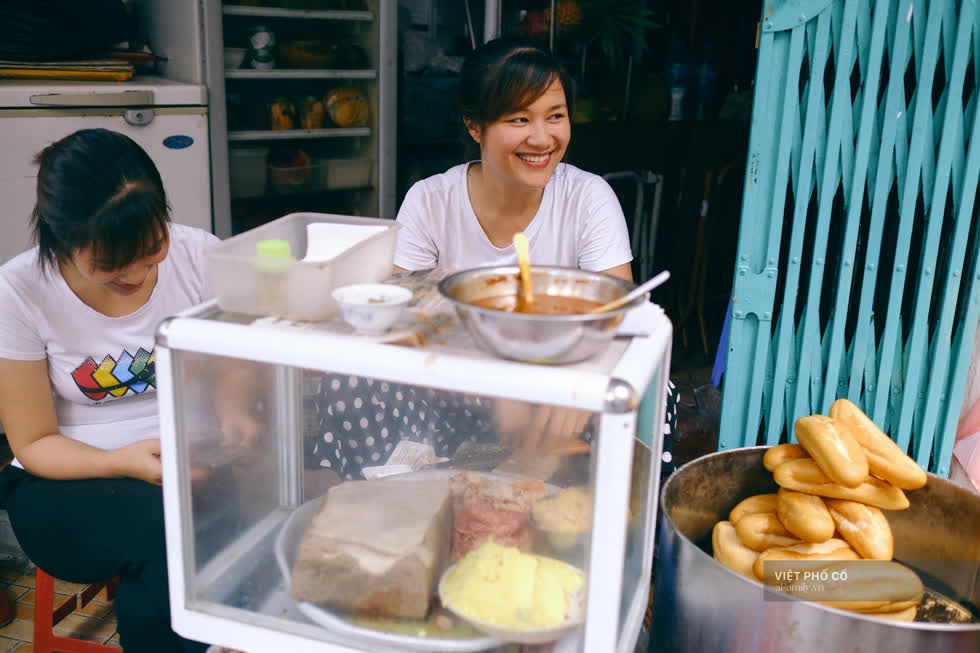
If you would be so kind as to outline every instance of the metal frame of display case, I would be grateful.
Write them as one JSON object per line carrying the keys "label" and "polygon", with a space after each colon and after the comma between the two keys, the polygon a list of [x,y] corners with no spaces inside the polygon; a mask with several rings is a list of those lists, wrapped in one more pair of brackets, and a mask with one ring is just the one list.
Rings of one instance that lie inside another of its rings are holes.
{"label": "metal frame of display case", "polygon": [[[279,617],[289,606],[264,606],[261,614],[194,599],[200,586],[220,595],[222,581],[262,561],[252,559],[259,544],[273,536],[287,515],[302,501],[302,454],[297,417],[303,411],[298,387],[300,370],[316,370],[369,377],[457,392],[469,392],[522,401],[556,405],[600,413],[598,435],[593,444],[594,505],[622,506],[622,510],[594,510],[584,645],[584,651],[633,651],[650,591],[649,582],[641,582],[626,603],[622,602],[632,464],[638,425],[649,431],[650,465],[646,504],[650,510],[643,535],[642,579],[651,577],[667,380],[670,363],[672,325],[659,308],[649,304],[650,336],[615,339],[607,350],[591,360],[571,366],[543,366],[496,359],[481,351],[442,350],[438,345],[416,348],[378,344],[362,338],[295,329],[285,337],[281,327],[227,322],[214,302],[186,311],[162,324],[157,333],[156,365],[161,426],[164,501],[173,627],[183,635],[252,651],[358,651],[357,646],[330,642],[338,638],[319,626],[290,622],[288,633]],[[184,426],[177,408],[182,387],[175,375],[175,360],[184,352],[220,356],[275,365],[276,429],[281,435],[277,463],[280,467],[279,510],[256,524],[198,569],[194,560],[193,529],[187,528],[182,516],[190,514],[191,490],[186,452],[179,439]]]}

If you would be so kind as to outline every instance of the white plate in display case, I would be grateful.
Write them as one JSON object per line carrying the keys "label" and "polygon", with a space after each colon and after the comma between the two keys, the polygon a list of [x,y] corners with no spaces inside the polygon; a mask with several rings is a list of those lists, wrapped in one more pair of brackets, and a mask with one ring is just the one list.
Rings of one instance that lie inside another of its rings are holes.
{"label": "white plate in display case", "polygon": [[[296,601],[297,608],[311,621],[331,631],[350,639],[355,644],[392,646],[414,651],[423,651],[437,653],[465,653],[483,651],[498,647],[504,643],[495,637],[478,634],[468,638],[432,637],[393,633],[358,625],[318,604],[304,601]],[[281,574],[288,588],[296,549],[323,498],[319,497],[305,503],[294,511],[285,521],[275,543],[275,555]]]}

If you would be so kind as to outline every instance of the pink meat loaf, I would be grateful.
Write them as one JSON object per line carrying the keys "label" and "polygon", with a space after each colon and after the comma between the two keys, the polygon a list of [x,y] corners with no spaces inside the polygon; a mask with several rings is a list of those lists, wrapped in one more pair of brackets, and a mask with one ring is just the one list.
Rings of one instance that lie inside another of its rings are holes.
{"label": "pink meat loaf", "polygon": [[452,551],[452,560],[456,561],[468,552],[478,547],[487,539],[492,537],[498,544],[517,547],[526,550],[530,548],[533,538],[527,516],[532,504],[548,492],[540,481],[508,481],[472,472],[463,472],[453,475],[450,479],[454,516]]}
{"label": "pink meat loaf", "polygon": [[478,500],[463,504],[455,515],[453,534],[452,559],[456,561],[468,552],[477,548],[492,537],[497,544],[516,547],[522,550],[530,550],[533,538],[526,512],[522,512],[497,507],[487,500]]}

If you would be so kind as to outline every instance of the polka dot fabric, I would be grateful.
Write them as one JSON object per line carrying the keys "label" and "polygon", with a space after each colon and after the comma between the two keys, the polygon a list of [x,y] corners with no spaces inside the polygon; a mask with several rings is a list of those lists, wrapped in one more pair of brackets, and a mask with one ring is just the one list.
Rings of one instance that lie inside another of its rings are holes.
{"label": "polka dot fabric", "polygon": [[410,440],[431,445],[438,456],[451,456],[463,441],[482,442],[494,440],[490,401],[469,395],[440,392],[434,390],[351,376],[326,375],[322,380],[317,405],[320,416],[320,435],[307,441],[306,466],[330,468],[346,479],[361,478],[362,467],[383,465],[399,440]]}
{"label": "polka dot fabric", "polygon": [[[497,441],[491,400],[472,395],[445,392],[353,376],[323,375],[312,406],[306,401],[306,411],[313,409],[319,417],[306,426],[307,434],[304,443],[304,462],[307,469],[328,468],[349,480],[362,478],[361,468],[384,464],[400,439],[431,444],[438,456],[451,457],[462,442],[492,443]],[[668,439],[672,442],[676,419],[677,392],[672,383],[668,386],[667,409],[664,427],[665,449],[662,469],[666,474],[674,468],[669,461]],[[591,423],[579,437],[591,442],[595,429]]]}
{"label": "polka dot fabric", "polygon": [[665,479],[676,468],[673,462],[672,449],[676,431],[677,419],[677,407],[679,400],[679,392],[673,382],[668,380],[666,395],[665,417],[663,426],[664,430],[663,450],[661,456],[661,479]]}

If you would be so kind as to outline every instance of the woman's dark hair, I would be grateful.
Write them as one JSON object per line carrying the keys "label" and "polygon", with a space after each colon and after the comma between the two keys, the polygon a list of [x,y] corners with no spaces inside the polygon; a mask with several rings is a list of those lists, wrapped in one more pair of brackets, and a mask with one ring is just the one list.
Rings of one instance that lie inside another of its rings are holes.
{"label": "woman's dark hair", "polygon": [[42,269],[68,259],[75,250],[91,247],[93,263],[104,270],[117,270],[138,259],[158,252],[168,237],[168,206],[161,178],[155,165],[143,149],[127,136],[105,129],[83,129],[48,146],[38,154],[37,201],[32,214],[32,226]]}
{"label": "woman's dark hair", "polygon": [[[571,78],[559,59],[529,40],[511,37],[503,37],[488,42],[473,51],[464,62],[460,73],[459,92],[460,113],[464,123],[464,133],[466,125],[477,126],[482,130],[503,116],[526,107],[541,97],[556,79],[562,83],[569,117],[573,108],[573,92]],[[468,134],[463,142],[473,144]]]}

